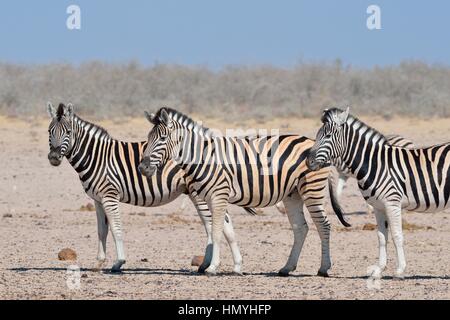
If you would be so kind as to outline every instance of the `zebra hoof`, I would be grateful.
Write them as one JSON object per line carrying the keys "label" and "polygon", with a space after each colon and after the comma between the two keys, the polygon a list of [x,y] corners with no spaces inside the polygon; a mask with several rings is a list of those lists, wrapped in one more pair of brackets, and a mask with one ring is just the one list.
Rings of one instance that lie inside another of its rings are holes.
{"label": "zebra hoof", "polygon": [[279,269],[278,276],[284,277],[288,277],[290,272],[290,270],[284,268],[280,270]]}
{"label": "zebra hoof", "polygon": [[115,262],[111,269],[111,273],[122,273],[122,272],[121,268],[124,263],[125,265],[125,260],[119,260]]}
{"label": "zebra hoof", "polygon": [[215,268],[211,268],[209,267],[205,270],[205,274],[208,276],[213,276],[217,275],[217,272]]}
{"label": "zebra hoof", "polygon": [[232,275],[237,276],[243,276],[245,275],[241,272],[243,271],[234,271],[233,270]]}
{"label": "zebra hoof", "polygon": [[317,276],[324,277],[329,277],[329,275],[327,271],[321,271],[319,270],[317,274]]}
{"label": "zebra hoof", "polygon": [[201,266],[200,266],[197,271],[199,274],[204,274],[207,267]]}

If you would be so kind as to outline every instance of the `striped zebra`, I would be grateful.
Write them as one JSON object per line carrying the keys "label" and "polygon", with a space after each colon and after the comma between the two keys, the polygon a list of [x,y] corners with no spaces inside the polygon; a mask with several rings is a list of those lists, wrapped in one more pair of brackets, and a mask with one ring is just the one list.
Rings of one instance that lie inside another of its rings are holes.
{"label": "striped zebra", "polygon": [[[318,275],[327,276],[331,263],[329,251],[330,224],[324,210],[324,196],[329,173],[328,168],[315,172],[308,171],[305,162],[307,152],[314,142],[308,138],[295,135],[252,137],[224,137],[201,125],[178,111],[167,108],[161,108],[156,115],[146,113],[147,119],[154,125],[148,136],[148,142],[138,169],[149,178],[171,159],[175,160],[187,174],[188,188],[195,190],[201,198],[206,200],[212,212],[213,255],[210,266],[205,270],[209,274],[215,274],[220,262],[220,242],[223,225],[219,223],[223,218],[228,204],[254,208],[272,206],[283,200],[294,235],[294,243],[286,264],[278,273],[284,276],[295,270],[308,229],[303,212],[303,203],[307,207],[318,230],[321,239],[322,253],[321,264]],[[338,218],[344,223],[341,211],[337,208]],[[234,268],[234,273],[241,273],[240,269]]]}
{"label": "striped zebra", "polygon": [[[156,207],[171,202],[182,194],[188,194],[194,205],[204,225],[208,240],[203,264],[199,267],[199,272],[203,272],[209,265],[212,253],[211,216],[207,204],[194,193],[188,193],[183,172],[173,162],[169,162],[162,168],[161,172],[150,179],[142,176],[138,171],[138,166],[142,152],[147,142],[126,142],[113,139],[105,129],[82,119],[74,113],[72,105],[60,104],[57,110],[48,102],[48,112],[51,118],[51,122],[48,129],[50,151],[48,155],[49,162],[54,166],[59,166],[65,156],[78,174],[84,189],[88,196],[94,200],[96,209],[99,241],[97,258],[100,267],[106,259],[106,242],[109,226],[115,243],[117,258],[112,268],[111,272],[118,272],[126,260],[124,251],[122,223],[119,211],[119,202],[137,206]],[[242,260],[238,245],[235,239],[231,218],[226,214],[224,225],[224,235],[230,246],[235,264],[239,266]],[[252,209],[245,209],[252,214]]]}
{"label": "striped zebra", "polygon": [[324,111],[322,118],[322,126],[318,131],[316,141],[310,152],[307,161],[308,167],[313,170],[318,170],[330,164],[341,163],[349,173],[357,179],[359,188],[367,202],[374,207],[378,228],[379,252],[379,264],[373,268],[372,277],[379,277],[386,266],[386,243],[388,236],[388,227],[390,228],[397,254],[397,268],[395,273],[396,277],[402,278],[406,267],[403,246],[402,220],[401,215],[402,209],[410,211],[427,212],[435,212],[440,211],[449,206],[450,190],[450,143],[423,148],[414,148],[408,149],[390,145],[385,137],[380,133],[349,114],[349,108],[345,111],[335,108]]}
{"label": "striped zebra", "polygon": [[[337,170],[337,174],[330,174],[330,188],[331,188],[330,192],[335,192],[335,199],[340,200],[342,193],[344,187],[348,180],[351,176],[348,171],[343,162],[337,159],[334,164]],[[387,135],[386,138],[387,141],[390,145],[405,148],[413,148],[414,146],[413,142],[401,136],[393,134],[394,135]],[[373,209],[371,205],[368,205],[369,212],[373,212]],[[276,207],[280,210],[278,206]]]}

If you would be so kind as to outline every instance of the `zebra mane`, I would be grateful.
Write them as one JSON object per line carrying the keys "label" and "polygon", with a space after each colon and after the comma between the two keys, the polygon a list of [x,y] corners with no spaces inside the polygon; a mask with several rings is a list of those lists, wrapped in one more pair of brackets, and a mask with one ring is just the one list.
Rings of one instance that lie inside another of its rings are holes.
{"label": "zebra mane", "polygon": [[83,119],[77,115],[75,113],[73,121],[79,124],[83,127],[85,127],[87,124],[90,128],[88,129],[90,130],[93,128],[97,129],[98,132],[100,132],[100,137],[103,137],[112,138],[106,129],[98,125]]}
{"label": "zebra mane", "polygon": [[212,136],[212,132],[209,128],[205,127],[200,123],[194,120],[181,112],[171,108],[164,107],[164,108],[159,109],[155,116],[156,124],[158,124],[162,110],[164,109],[168,114],[171,120],[179,124],[183,127],[194,132],[199,133],[205,136],[210,137]]}
{"label": "zebra mane", "polygon": [[[376,129],[368,125],[354,116],[350,114],[349,113],[346,124],[347,123],[350,127],[351,125],[354,129],[358,130],[362,128],[366,128],[366,132],[369,131],[375,133],[375,136],[379,137],[382,142],[388,143],[388,140],[385,135],[384,135]],[[332,122],[336,121],[337,118],[339,114],[340,114],[345,111],[338,108],[333,108],[331,109],[325,110],[323,114],[321,119],[323,123],[328,122]]]}

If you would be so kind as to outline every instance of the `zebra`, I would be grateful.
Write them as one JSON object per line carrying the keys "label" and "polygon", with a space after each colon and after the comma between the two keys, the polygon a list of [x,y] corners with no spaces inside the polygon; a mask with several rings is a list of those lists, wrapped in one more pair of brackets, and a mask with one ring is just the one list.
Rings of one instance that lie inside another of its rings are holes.
{"label": "zebra", "polygon": [[[330,174],[330,182],[329,186],[331,190],[330,192],[335,192],[335,199],[340,200],[342,193],[344,187],[348,180],[351,176],[347,171],[347,169],[340,159],[337,159],[334,164],[336,169],[334,174]],[[405,148],[414,148],[414,143],[410,140],[405,138],[399,135],[393,134],[389,135],[386,135],[386,140],[390,145]],[[368,204],[368,209],[369,213],[373,212],[372,206]],[[279,206],[276,207],[280,210]]]}
{"label": "zebra", "polygon": [[[303,212],[303,204],[305,204],[319,232],[322,250],[321,263],[318,276],[327,276],[331,265],[329,250],[330,224],[324,210],[324,195],[329,173],[328,167],[314,173],[307,169],[305,161],[309,148],[315,143],[310,139],[296,135],[290,135],[255,137],[224,137],[203,126],[182,113],[170,108],[162,108],[155,114],[146,113],[146,117],[153,127],[148,136],[148,143],[144,151],[139,168],[142,174],[151,177],[170,160],[175,160],[186,173],[189,189],[196,190],[199,196],[207,202],[212,212],[213,255],[210,266],[205,270],[208,275],[215,275],[220,262],[220,241],[223,226],[218,222],[223,219],[228,203],[253,208],[272,206],[281,201],[284,203],[294,236],[294,243],[285,266],[279,270],[279,275],[286,276],[296,268],[308,228]],[[338,206],[336,206],[336,213],[343,224],[347,225]],[[237,274],[240,270],[232,269]]]}
{"label": "zebra", "polygon": [[[94,200],[97,218],[98,236],[98,251],[97,255],[98,267],[102,266],[106,258],[106,241],[109,227],[115,243],[117,259],[111,268],[111,272],[120,272],[121,267],[126,261],[124,252],[122,223],[119,208],[119,203],[125,203],[137,206],[156,207],[171,202],[182,194],[187,194],[194,205],[206,231],[208,240],[203,264],[199,268],[199,272],[203,272],[210,264],[212,249],[211,224],[211,216],[207,204],[194,193],[188,193],[183,173],[175,163],[169,162],[162,169],[160,173],[149,179],[140,174],[137,167],[146,142],[126,142],[113,139],[106,130],[77,116],[72,105],[59,104],[57,111],[49,101],[47,107],[51,120],[48,131],[50,151],[48,155],[49,163],[58,167],[65,156],[79,176],[83,187],[87,195]],[[230,246],[235,264],[238,268],[243,261],[236,240],[231,218],[226,214],[224,220],[224,235]],[[250,213],[255,213],[252,209],[244,208]]]}
{"label": "zebra", "polygon": [[307,165],[312,170],[320,170],[330,164],[341,163],[352,176],[356,177],[360,191],[368,203],[374,207],[378,227],[379,257],[378,264],[372,270],[372,277],[379,278],[386,265],[386,245],[389,226],[396,250],[397,262],[395,277],[402,278],[406,267],[403,245],[402,221],[401,214],[402,210],[425,212],[435,212],[443,210],[449,206],[450,191],[450,143],[423,148],[404,148],[390,145],[384,136],[355,117],[349,114],[349,108],[345,111],[337,108],[325,110],[322,116],[322,127],[318,130],[316,141],[307,158]]}

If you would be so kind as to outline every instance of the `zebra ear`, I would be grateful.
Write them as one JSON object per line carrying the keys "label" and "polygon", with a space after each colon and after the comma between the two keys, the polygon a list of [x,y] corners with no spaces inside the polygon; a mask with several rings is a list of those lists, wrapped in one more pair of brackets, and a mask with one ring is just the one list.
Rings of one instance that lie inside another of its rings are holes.
{"label": "zebra ear", "polygon": [[73,118],[74,112],[74,108],[72,104],[70,103],[69,103],[66,108],[66,110],[64,114],[68,119],[72,120]]}
{"label": "zebra ear", "polygon": [[166,109],[163,108],[160,113],[160,115],[159,117],[161,122],[165,124],[167,127],[172,128],[173,125],[168,113],[166,110]]}
{"label": "zebra ear", "polygon": [[329,110],[330,109],[324,109],[321,117],[321,121],[323,124],[325,120],[325,116]]}
{"label": "zebra ear", "polygon": [[55,108],[53,106],[51,102],[47,102],[47,111],[49,115],[51,118],[55,118],[57,113]]}
{"label": "zebra ear", "polygon": [[342,125],[347,121],[349,113],[349,107],[347,107],[346,111],[341,112],[338,116],[337,118],[338,125]]}
{"label": "zebra ear", "polygon": [[151,123],[153,124],[157,124],[155,122],[155,114],[151,113],[149,113],[146,111],[144,111],[146,119]]}

